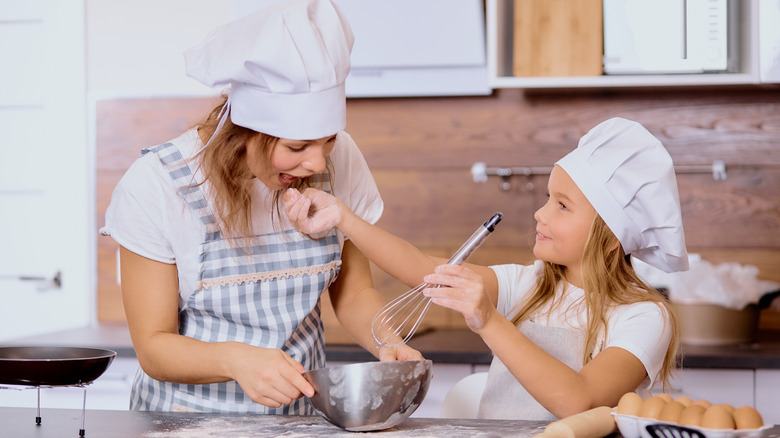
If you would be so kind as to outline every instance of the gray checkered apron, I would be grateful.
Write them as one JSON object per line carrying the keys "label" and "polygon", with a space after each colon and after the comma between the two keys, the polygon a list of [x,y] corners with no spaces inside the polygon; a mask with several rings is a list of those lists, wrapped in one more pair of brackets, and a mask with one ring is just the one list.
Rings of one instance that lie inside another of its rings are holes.
{"label": "gray checkered apron", "polygon": [[[171,142],[143,151],[157,154],[190,207],[198,214],[207,230],[201,248],[198,288],[179,311],[179,333],[205,342],[236,341],[259,347],[281,349],[308,369],[320,368],[325,365],[323,330],[320,312],[320,295],[337,277],[340,265],[340,248],[334,230],[321,240],[312,240],[293,230],[241,239],[236,246],[223,238],[200,187],[192,187],[193,175],[178,149]],[[131,398],[131,410],[186,411],[313,415],[315,411],[305,397],[279,408],[269,408],[252,401],[235,381],[200,385],[184,384],[156,381],[141,371],[135,377]],[[323,188],[330,189],[326,181]]]}

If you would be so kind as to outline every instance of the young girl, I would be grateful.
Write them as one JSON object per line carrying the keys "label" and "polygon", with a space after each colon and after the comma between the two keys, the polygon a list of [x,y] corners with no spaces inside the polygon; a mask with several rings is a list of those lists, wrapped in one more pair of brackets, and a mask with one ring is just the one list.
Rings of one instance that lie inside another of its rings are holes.
{"label": "young girl", "polygon": [[284,196],[288,215],[299,229],[314,232],[334,226],[346,233],[376,265],[410,286],[424,281],[449,287],[427,289],[425,293],[434,303],[462,312],[469,328],[481,336],[494,355],[478,414],[483,418],[546,420],[565,417],[601,405],[615,406],[625,392],[638,391],[646,396],[656,381],[666,383],[675,363],[678,340],[676,319],[664,298],[634,273],[628,254],[668,272],[687,269],[687,258],[676,182],[672,160],[661,143],[638,123],[615,117],[596,126],[582,138],[577,148],[555,164],[548,182],[549,201],[534,214],[537,222],[534,253],[538,260],[530,267],[512,264],[485,267],[468,264],[456,267],[425,255],[406,242],[358,219],[345,205],[325,193],[311,189],[302,193],[289,189]]}
{"label": "young girl", "polygon": [[373,284],[367,259],[341,233],[329,232],[314,240],[295,231],[281,213],[280,196],[286,188],[319,187],[332,193],[364,221],[375,222],[381,215],[383,204],[361,153],[344,129],[346,112],[344,81],[349,71],[353,34],[339,9],[330,0],[295,0],[276,5],[216,29],[202,44],[185,53],[188,74],[208,85],[230,85],[230,91],[205,120],[177,138],[148,150],[132,165],[114,190],[102,234],[111,236],[119,243],[123,301],[133,344],[142,368],[133,384],[131,405],[133,409],[314,415],[313,407],[301,396],[315,393],[301,372],[325,366],[323,327],[320,315],[320,295],[328,289],[338,319],[358,342],[382,360],[421,359],[420,353],[408,347],[381,350],[373,345],[370,329],[371,317],[383,303]]}

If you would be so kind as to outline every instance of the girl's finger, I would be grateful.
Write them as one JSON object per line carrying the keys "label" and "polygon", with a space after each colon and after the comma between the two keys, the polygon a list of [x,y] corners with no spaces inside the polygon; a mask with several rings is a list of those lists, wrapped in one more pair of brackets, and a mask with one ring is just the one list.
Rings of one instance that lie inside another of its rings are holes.
{"label": "girl's finger", "polygon": [[456,288],[446,287],[441,287],[439,288],[434,287],[430,288],[423,289],[423,294],[427,297],[431,298],[444,299],[460,300],[467,294],[464,290]]}
{"label": "girl's finger", "polygon": [[473,279],[443,274],[430,274],[424,277],[424,281],[431,284],[437,284],[450,287],[459,288],[470,288],[477,284]]}
{"label": "girl's finger", "polygon": [[310,206],[310,200],[300,197],[291,205],[291,210],[289,214],[290,218],[294,221],[300,223],[308,218],[308,213]]}

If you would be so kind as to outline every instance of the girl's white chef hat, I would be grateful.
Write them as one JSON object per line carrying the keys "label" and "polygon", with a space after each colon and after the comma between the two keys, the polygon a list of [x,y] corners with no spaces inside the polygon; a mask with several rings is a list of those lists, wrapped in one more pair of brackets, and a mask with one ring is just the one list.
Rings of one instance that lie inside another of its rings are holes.
{"label": "girl's white chef hat", "polygon": [[577,148],[556,163],[571,177],[621,243],[626,253],[666,272],[684,271],[688,269],[688,264],[677,184],[672,160],[662,143],[639,123],[621,118],[612,118],[599,124],[582,137]]}
{"label": "girl's white chef hat", "polygon": [[228,101],[231,120],[234,124],[278,137],[299,140],[315,139],[332,135],[344,129],[346,124],[345,81],[350,69],[350,55],[354,39],[350,26],[340,9],[330,0],[292,0],[270,6],[217,28],[209,34],[203,42],[185,52],[185,67],[187,75],[210,87],[230,85]]}

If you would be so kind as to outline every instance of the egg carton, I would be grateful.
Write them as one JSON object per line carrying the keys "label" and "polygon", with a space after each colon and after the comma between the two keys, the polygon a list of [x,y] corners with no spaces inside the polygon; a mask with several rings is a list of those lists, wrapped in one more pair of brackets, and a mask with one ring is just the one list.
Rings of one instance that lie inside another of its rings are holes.
{"label": "egg carton", "polygon": [[[618,414],[613,412],[619,431],[624,438],[655,438],[647,431],[646,426],[654,424],[666,424],[675,426],[678,424],[623,414]],[[764,432],[772,428],[772,424],[766,424],[760,428],[754,429],[739,429],[735,430],[727,429],[710,429],[693,426],[684,426],[700,432],[707,438],[761,438],[766,435]]]}

